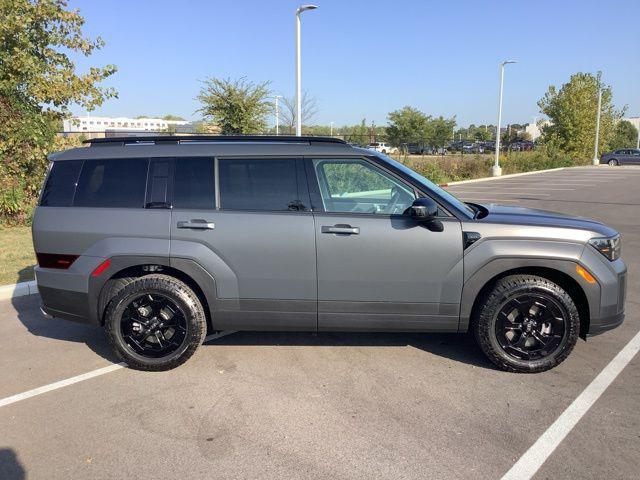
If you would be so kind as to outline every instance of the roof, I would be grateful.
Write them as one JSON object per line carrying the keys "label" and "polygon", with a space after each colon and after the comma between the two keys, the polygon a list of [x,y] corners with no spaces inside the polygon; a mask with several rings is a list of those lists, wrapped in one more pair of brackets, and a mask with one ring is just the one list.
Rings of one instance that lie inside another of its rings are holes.
{"label": "roof", "polygon": [[328,137],[261,136],[146,136],[103,138],[89,140],[84,143],[90,144],[90,148],[76,148],[52,154],[48,157],[53,161],[61,160],[84,159],[154,157],[195,156],[229,156],[326,155],[349,154],[354,155],[371,154],[371,151],[354,148],[342,140]]}

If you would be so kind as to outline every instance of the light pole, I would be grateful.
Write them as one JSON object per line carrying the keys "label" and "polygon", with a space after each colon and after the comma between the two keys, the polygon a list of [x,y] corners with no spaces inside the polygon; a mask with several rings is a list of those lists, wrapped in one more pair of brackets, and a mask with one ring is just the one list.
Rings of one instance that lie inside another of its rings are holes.
{"label": "light pole", "polygon": [[594,148],[594,156],[592,160],[592,165],[599,165],[598,151],[599,147],[599,137],[600,123],[601,111],[602,89],[600,79],[600,74],[598,74],[598,100],[597,105],[596,126]]}
{"label": "light pole", "polygon": [[640,150],[640,122],[638,125],[638,133],[637,140],[636,149]]}
{"label": "light pole", "polygon": [[335,122],[330,122],[330,136],[333,136],[333,126]]}
{"label": "light pole", "polygon": [[296,136],[301,136],[302,119],[301,118],[302,111],[301,102],[301,49],[300,30],[301,32],[300,14],[307,10],[312,10],[318,8],[316,5],[306,4],[297,8],[296,13],[296,89]]}
{"label": "light pole", "polygon": [[275,119],[276,135],[279,135],[279,99],[283,97],[280,95],[276,95],[274,96],[275,102]]}
{"label": "light pole", "polygon": [[496,130],[495,155],[495,162],[492,168],[492,176],[501,176],[501,168],[499,164],[500,140],[501,117],[502,115],[503,93],[504,73],[504,68],[506,64],[511,64],[516,62],[512,60],[507,60],[500,63],[500,80],[499,103],[499,107],[498,122]]}

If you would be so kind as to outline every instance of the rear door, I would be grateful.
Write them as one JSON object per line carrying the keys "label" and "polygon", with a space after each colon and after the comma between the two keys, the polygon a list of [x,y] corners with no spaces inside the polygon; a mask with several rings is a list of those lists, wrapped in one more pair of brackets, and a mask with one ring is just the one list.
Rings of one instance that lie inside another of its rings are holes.
{"label": "rear door", "polygon": [[295,158],[184,158],[176,159],[173,192],[173,212],[171,230],[171,258],[192,258],[208,270],[215,279],[217,300],[213,320],[215,328],[266,330],[317,330],[317,289],[314,226],[302,160]]}
{"label": "rear door", "polygon": [[318,271],[318,326],[320,330],[414,330],[457,331],[459,304],[463,277],[461,224],[456,218],[445,214],[430,226],[419,225],[403,213],[418,195],[412,186],[367,159],[308,159],[308,169],[314,208]]}

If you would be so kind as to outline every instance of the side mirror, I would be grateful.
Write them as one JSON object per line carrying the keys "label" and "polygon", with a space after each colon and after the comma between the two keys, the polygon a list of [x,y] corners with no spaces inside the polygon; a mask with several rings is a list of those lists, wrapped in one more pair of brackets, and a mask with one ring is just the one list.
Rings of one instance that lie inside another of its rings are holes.
{"label": "side mirror", "polygon": [[417,198],[409,208],[404,213],[407,214],[413,219],[418,222],[432,222],[438,215],[438,204],[430,198]]}

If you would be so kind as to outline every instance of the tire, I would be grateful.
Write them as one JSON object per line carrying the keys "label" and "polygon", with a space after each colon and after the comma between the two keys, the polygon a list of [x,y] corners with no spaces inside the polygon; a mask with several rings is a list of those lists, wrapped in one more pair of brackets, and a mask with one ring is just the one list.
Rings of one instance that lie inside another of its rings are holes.
{"label": "tire", "polygon": [[133,369],[148,371],[162,371],[172,369],[182,364],[189,359],[204,340],[206,333],[206,316],[201,303],[196,295],[186,284],[171,276],[159,274],[152,274],[133,279],[115,291],[115,295],[109,299],[105,316],[105,329],[108,340],[117,355]]}
{"label": "tire", "polygon": [[386,154],[387,152],[384,148],[381,153]]}
{"label": "tire", "polygon": [[534,373],[546,371],[556,366],[566,359],[576,344],[580,328],[580,320],[577,308],[570,295],[557,284],[543,277],[532,275],[511,275],[498,280],[491,290],[482,297],[472,320],[472,326],[477,343],[488,358],[502,370],[520,373]]}
{"label": "tire", "polygon": [[610,159],[607,163],[609,164],[607,165],[614,167],[619,165],[619,162],[615,159]]}

